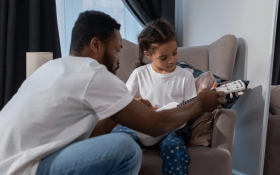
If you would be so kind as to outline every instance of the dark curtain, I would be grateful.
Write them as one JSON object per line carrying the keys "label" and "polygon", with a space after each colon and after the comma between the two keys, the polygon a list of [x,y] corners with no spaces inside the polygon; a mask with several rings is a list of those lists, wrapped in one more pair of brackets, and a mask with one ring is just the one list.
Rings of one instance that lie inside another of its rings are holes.
{"label": "dark curtain", "polygon": [[26,77],[26,52],[53,52],[53,58],[61,57],[61,53],[59,39],[57,21],[55,0],[0,0],[0,73],[0,110],[7,103],[16,92]]}
{"label": "dark curtain", "polygon": [[[275,42],[274,53],[274,57],[273,66],[272,77],[271,84],[274,85],[279,85],[280,83],[280,19],[279,10],[278,11],[277,23],[276,34]],[[278,10],[279,8],[280,10],[280,2],[278,5]]]}
{"label": "dark curtain", "polygon": [[148,23],[153,20],[155,20],[161,18],[168,20],[175,28],[175,0],[122,0],[122,1],[126,7],[138,21],[143,27]]}

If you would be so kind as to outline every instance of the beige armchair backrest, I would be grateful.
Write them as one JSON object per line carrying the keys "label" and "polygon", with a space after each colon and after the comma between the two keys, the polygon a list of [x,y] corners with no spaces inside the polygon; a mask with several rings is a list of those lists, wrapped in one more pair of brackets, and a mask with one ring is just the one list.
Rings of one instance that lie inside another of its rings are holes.
{"label": "beige armchair backrest", "polygon": [[[229,80],[231,79],[237,51],[237,40],[235,36],[231,35],[226,35],[221,38],[213,43],[209,45],[202,46],[188,47],[178,47],[178,60],[181,60],[198,69],[205,71],[210,71],[214,74],[226,79]],[[137,44],[132,43],[124,39],[123,40],[123,49],[119,55],[121,60],[120,69],[117,71],[117,75],[122,81],[126,82],[134,68],[135,64],[138,60],[138,48]],[[144,57],[144,62],[148,63],[151,61]]]}

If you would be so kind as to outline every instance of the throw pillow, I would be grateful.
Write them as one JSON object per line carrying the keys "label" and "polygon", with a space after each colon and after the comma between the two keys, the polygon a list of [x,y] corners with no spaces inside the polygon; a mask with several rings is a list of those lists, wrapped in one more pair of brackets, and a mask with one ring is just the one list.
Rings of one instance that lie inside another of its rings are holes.
{"label": "throw pillow", "polygon": [[214,86],[216,87],[217,85],[214,77],[210,71],[209,71],[202,73],[199,77],[195,79],[195,82],[197,93],[199,93],[204,89],[206,89],[211,90],[213,87]]}

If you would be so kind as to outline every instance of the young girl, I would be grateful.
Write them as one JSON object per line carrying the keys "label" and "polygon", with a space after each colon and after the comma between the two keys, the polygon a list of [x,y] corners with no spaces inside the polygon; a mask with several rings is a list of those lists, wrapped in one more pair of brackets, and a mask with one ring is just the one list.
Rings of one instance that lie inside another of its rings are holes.
{"label": "young girl", "polygon": [[[143,30],[138,37],[139,49],[139,61],[136,65],[137,68],[133,71],[128,80],[126,86],[133,96],[140,96],[143,103],[154,109],[163,107],[165,105],[172,102],[182,102],[197,96],[194,77],[189,71],[176,66],[177,60],[177,45],[173,28],[167,21],[161,20],[157,20],[148,24]],[[189,161],[189,157],[185,146],[186,142],[190,137],[190,133],[187,128],[187,125],[182,129],[176,130],[166,136],[160,143],[160,154],[163,161],[162,170],[164,175],[170,174],[187,175],[187,166]],[[128,133],[137,141],[139,141],[133,130],[122,126],[117,128],[112,132],[124,132]],[[144,54],[148,59],[152,60],[152,64],[145,64],[143,61]]]}

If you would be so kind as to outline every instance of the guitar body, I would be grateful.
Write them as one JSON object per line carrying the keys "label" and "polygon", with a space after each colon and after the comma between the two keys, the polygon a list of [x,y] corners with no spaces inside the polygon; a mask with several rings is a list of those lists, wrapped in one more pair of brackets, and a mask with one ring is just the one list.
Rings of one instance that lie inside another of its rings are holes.
{"label": "guitar body", "polygon": [[[135,133],[139,139],[142,144],[146,146],[151,146],[157,143],[162,139],[168,134],[170,133],[168,133],[164,134],[157,137],[153,137],[142,133],[137,131],[135,131]],[[166,105],[161,108],[160,108],[155,111],[159,111],[175,108],[180,104],[176,102],[172,102]],[[185,125],[186,124],[182,125],[182,126],[177,129],[179,129],[183,128]]]}

